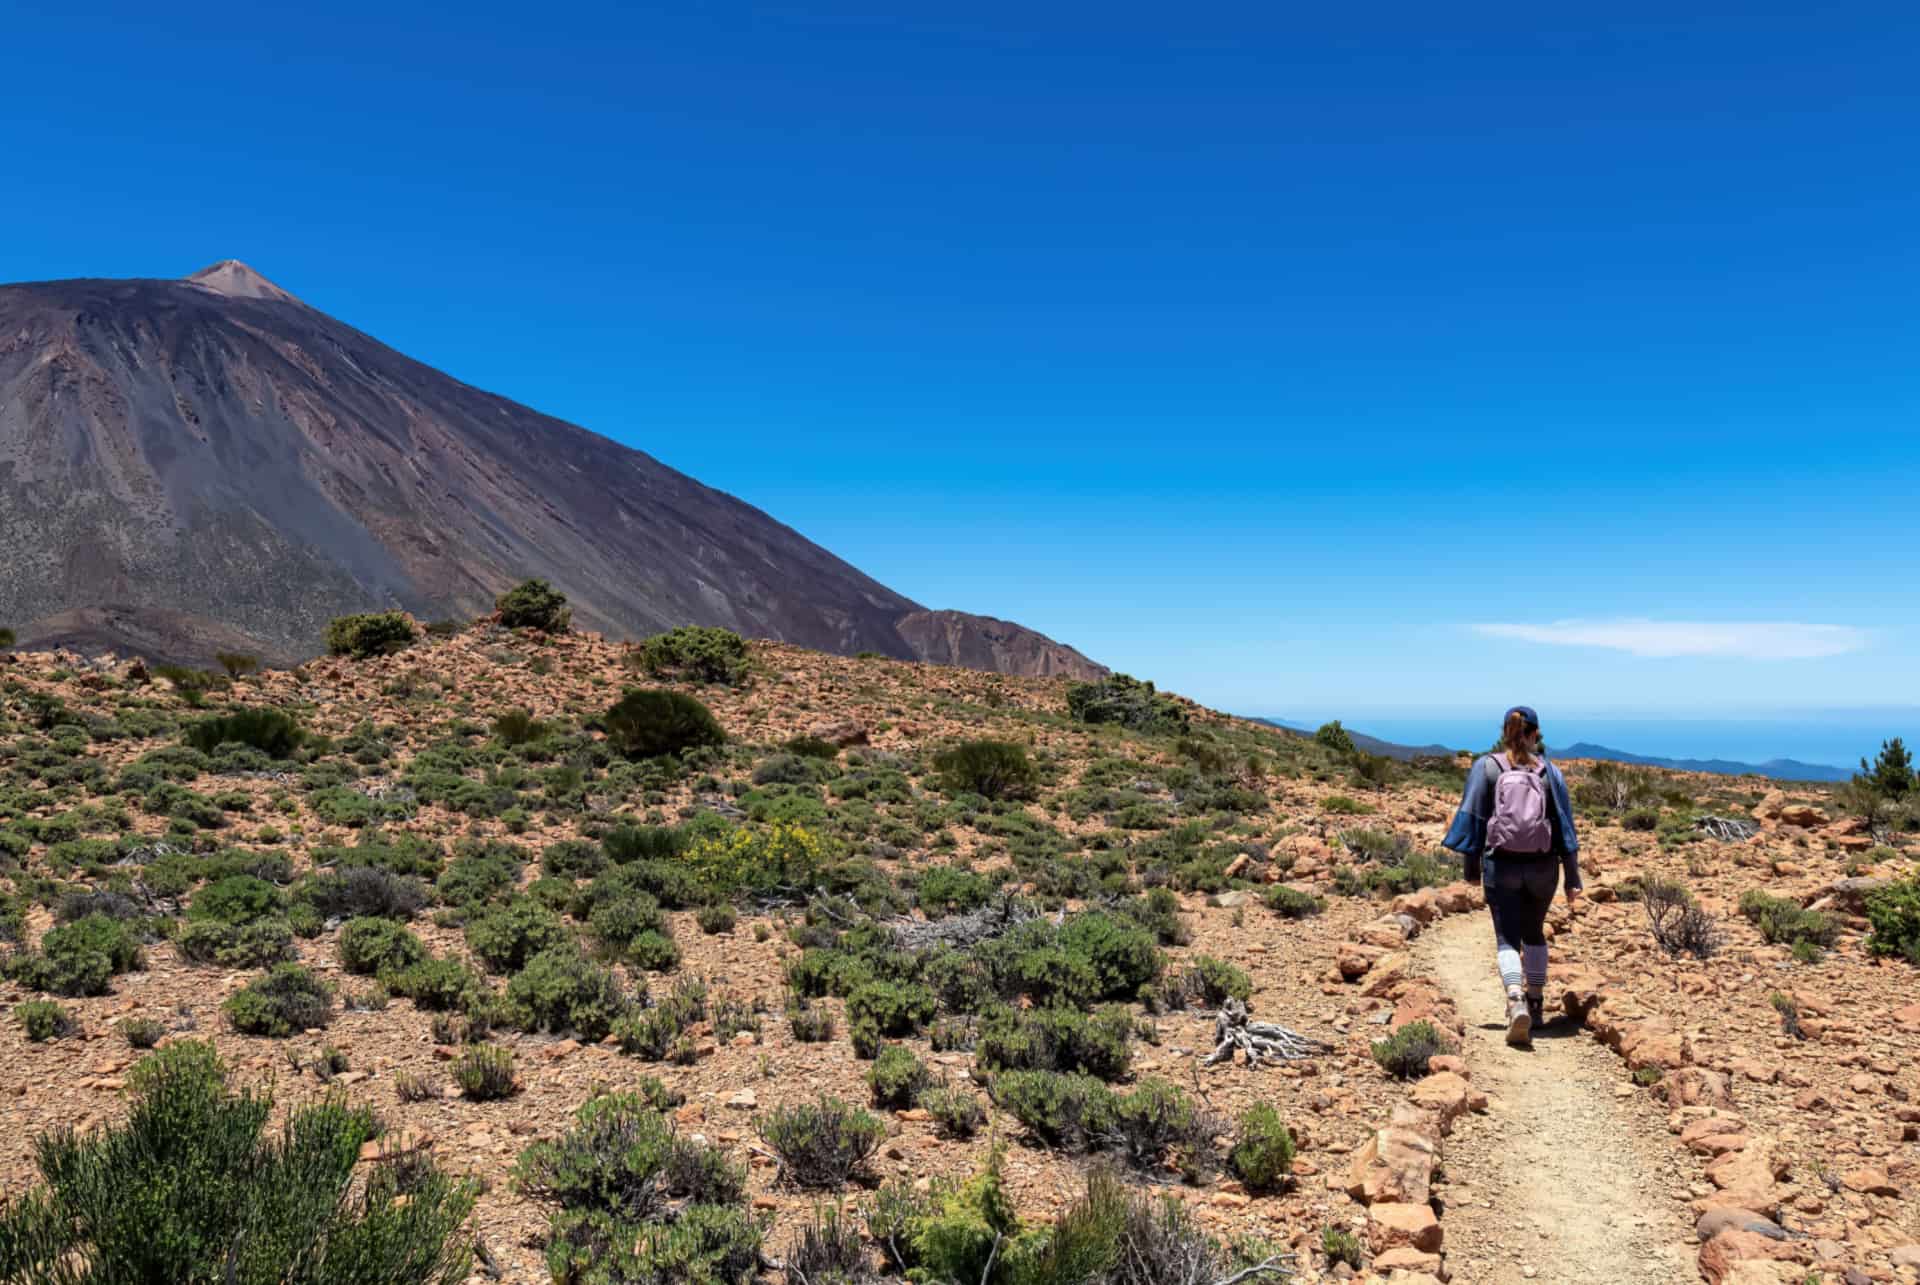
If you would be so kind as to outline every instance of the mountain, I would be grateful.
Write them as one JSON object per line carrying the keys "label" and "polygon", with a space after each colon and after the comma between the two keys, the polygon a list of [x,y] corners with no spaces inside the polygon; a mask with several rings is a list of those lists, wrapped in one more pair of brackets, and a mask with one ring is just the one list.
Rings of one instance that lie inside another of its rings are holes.
{"label": "mountain", "polygon": [[1639,755],[1584,742],[1551,751],[1555,757],[1605,760],[1627,764],[1724,775],[1755,775],[1789,781],[1842,782],[1850,779],[1853,773],[1846,769],[1826,765],[1810,764],[1790,759],[1774,759],[1758,765],[1719,759],[1676,759]]}
{"label": "mountain", "polygon": [[[1453,757],[1456,751],[1452,748],[1436,744],[1421,746],[1407,746],[1383,740],[1346,728],[1342,726],[1357,749],[1370,754],[1406,761],[1419,757]],[[1310,737],[1317,730],[1267,718],[1256,718],[1251,720]]]}
{"label": "mountain", "polygon": [[[1726,760],[1676,759],[1639,755],[1584,742],[1548,751],[1554,758],[1604,760],[1628,764],[1724,775],[1755,775],[1788,781],[1843,782],[1854,774],[1846,769],[1779,758],[1758,765]],[[1386,741],[1346,728],[1355,746],[1362,751],[1403,761],[1432,756],[1453,757],[1457,751],[1441,745],[1408,746]],[[1273,719],[1257,718],[1252,720],[1310,737],[1314,730]]]}
{"label": "mountain", "polygon": [[932,611],[879,583],[759,510],[611,440],[457,381],[308,306],[245,265],[229,259],[182,280],[71,280],[0,287],[0,566],[0,621],[18,626],[23,643],[52,639],[83,647],[141,642],[155,658],[203,661],[216,640],[274,656],[311,655],[332,616],[394,606],[426,619],[484,614],[498,593],[527,576],[544,577],[568,595],[580,626],[623,637],[696,622],[842,654],[864,651],[1018,672],[1096,676],[1106,671],[1076,651],[1017,625],[959,612]]}

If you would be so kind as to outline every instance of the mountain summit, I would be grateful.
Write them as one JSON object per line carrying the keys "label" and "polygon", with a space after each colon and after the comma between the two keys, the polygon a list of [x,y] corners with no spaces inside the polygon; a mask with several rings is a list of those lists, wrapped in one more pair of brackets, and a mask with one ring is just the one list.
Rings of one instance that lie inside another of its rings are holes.
{"label": "mountain summit", "polygon": [[0,566],[0,621],[20,625],[21,640],[129,647],[159,658],[198,660],[244,636],[272,660],[312,655],[330,617],[395,606],[424,618],[475,616],[522,577],[544,577],[569,595],[580,626],[627,637],[696,622],[839,653],[865,651],[1030,674],[1104,672],[1080,653],[1017,625],[955,612],[929,612],[754,508],[611,440],[452,379],[307,306],[245,264],[227,259],[181,280],[79,280],[0,286]]}
{"label": "mountain summit", "polygon": [[246,264],[235,258],[221,261],[188,276],[185,281],[233,298],[271,299],[283,302],[300,303],[298,299],[273,283]]}

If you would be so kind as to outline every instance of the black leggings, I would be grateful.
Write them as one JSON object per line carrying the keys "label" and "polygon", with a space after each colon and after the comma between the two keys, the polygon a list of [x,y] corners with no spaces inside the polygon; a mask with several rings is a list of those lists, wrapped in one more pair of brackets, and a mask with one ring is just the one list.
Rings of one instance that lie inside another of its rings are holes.
{"label": "black leggings", "polygon": [[1550,857],[1509,857],[1490,852],[1484,881],[1487,903],[1495,931],[1499,969],[1503,983],[1509,988],[1521,986],[1537,991],[1545,986],[1549,953],[1543,927],[1560,880],[1560,863]]}

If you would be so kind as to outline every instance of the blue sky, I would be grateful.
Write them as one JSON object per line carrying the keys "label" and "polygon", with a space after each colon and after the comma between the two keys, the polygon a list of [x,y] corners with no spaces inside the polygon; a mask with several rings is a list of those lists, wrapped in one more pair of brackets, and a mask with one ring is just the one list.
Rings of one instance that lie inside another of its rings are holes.
{"label": "blue sky", "polygon": [[757,504],[913,598],[1017,619],[1210,704],[1267,713],[1470,711],[1523,699],[1549,710],[1678,714],[1916,703],[1913,431],[1920,406],[1918,10],[1906,5],[1617,5],[1587,17],[1516,5],[906,5],[378,6],[350,1],[319,10],[253,5],[41,7],[13,14],[1,62],[13,111],[0,213],[0,279],[178,274],[237,256],[312,303],[457,376],[601,431]]}

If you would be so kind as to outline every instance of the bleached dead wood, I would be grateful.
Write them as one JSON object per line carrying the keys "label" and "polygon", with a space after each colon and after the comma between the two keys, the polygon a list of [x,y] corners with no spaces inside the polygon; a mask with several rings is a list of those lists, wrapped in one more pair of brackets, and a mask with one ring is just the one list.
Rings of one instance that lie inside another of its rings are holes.
{"label": "bleached dead wood", "polygon": [[1332,1046],[1277,1024],[1252,1021],[1246,1003],[1236,998],[1229,998],[1214,1017],[1216,1048],[1201,1064],[1206,1067],[1231,1060],[1237,1049],[1243,1054],[1249,1066],[1259,1066],[1269,1062],[1301,1060],[1332,1051]]}

